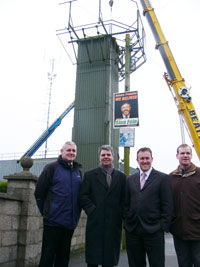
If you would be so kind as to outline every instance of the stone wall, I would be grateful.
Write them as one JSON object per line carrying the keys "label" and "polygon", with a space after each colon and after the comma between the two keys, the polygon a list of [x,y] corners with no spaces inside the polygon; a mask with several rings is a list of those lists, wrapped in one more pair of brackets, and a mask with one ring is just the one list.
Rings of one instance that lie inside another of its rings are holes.
{"label": "stone wall", "polygon": [[1,209],[0,218],[0,266],[7,266],[12,267],[16,266],[17,253],[18,245],[18,231],[20,219],[21,207],[21,201],[11,198],[8,197],[7,194],[0,194],[0,205]]}
{"label": "stone wall", "polygon": [[[34,267],[38,266],[40,256],[42,239],[42,233],[43,229],[42,218],[37,208],[34,196],[35,187],[37,179],[37,177],[28,171],[31,166],[30,162],[25,162],[22,172],[3,177],[8,180],[7,193],[0,193],[0,205],[1,209],[0,218],[0,267]],[[84,247],[85,237],[85,228],[86,216],[84,212],[83,212],[77,228],[74,233],[71,249],[76,250]]]}
{"label": "stone wall", "polygon": [[78,226],[75,231],[73,235],[71,246],[71,250],[73,251],[77,251],[76,250],[84,248],[85,244],[85,233],[86,219],[86,215],[84,211],[82,211]]}

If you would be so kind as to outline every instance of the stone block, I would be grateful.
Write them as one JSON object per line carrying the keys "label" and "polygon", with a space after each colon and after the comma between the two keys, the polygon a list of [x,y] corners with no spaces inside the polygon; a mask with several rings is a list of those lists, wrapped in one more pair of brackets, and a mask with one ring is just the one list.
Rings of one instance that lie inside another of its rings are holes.
{"label": "stone block", "polygon": [[33,244],[35,245],[27,245],[26,247],[26,251],[25,260],[29,260],[33,259],[33,260],[38,256],[36,255],[40,254],[40,251],[41,247],[37,244]]}
{"label": "stone block", "polygon": [[18,233],[18,244],[21,245],[25,245],[26,243],[27,235],[27,231],[25,230],[19,230]]}
{"label": "stone block", "polygon": [[71,243],[71,247],[72,246],[76,245],[77,237],[74,236],[72,239]]}
{"label": "stone block", "polygon": [[7,215],[1,214],[0,215],[0,230],[11,230],[12,228],[12,217]]}
{"label": "stone block", "polygon": [[27,233],[27,237],[26,242],[28,244],[37,244],[41,242],[42,242],[42,231],[40,228],[39,230],[35,231],[37,230],[28,231]]}
{"label": "stone block", "polygon": [[[28,187],[26,188],[22,188],[18,185],[16,187],[12,185],[13,186],[8,185],[8,187],[7,192],[8,196],[18,198],[20,200],[28,201],[30,197],[31,193],[32,195],[32,189],[31,191]],[[15,183],[17,184],[19,183]]]}
{"label": "stone block", "polygon": [[0,247],[2,247],[2,237],[3,231],[0,230]]}
{"label": "stone block", "polygon": [[19,229],[23,231],[23,230],[27,230],[27,216],[23,216],[23,214],[20,218],[20,222]]}
{"label": "stone block", "polygon": [[22,202],[21,211],[21,216],[27,216],[28,213],[29,203],[28,201],[24,201]]}
{"label": "stone block", "polygon": [[12,201],[8,199],[2,199],[0,200],[1,214],[10,215],[16,215],[20,214],[21,208],[21,202],[19,201]]}
{"label": "stone block", "polygon": [[4,263],[0,265],[2,267],[16,267],[16,261],[11,261]]}
{"label": "stone block", "polygon": [[13,179],[10,180],[10,178],[8,182],[8,187],[6,188],[10,189],[12,188],[21,189],[30,189],[35,190],[35,182],[28,180],[25,178],[26,179],[21,179],[21,180],[16,178],[15,180],[15,178]]}
{"label": "stone block", "polygon": [[1,264],[9,261],[9,248],[7,247],[0,247],[0,267],[1,265]]}
{"label": "stone block", "polygon": [[39,210],[35,202],[35,199],[34,201],[30,201],[29,203],[28,210],[28,216],[36,216],[34,217],[38,216],[41,216],[39,212]]}
{"label": "stone block", "polygon": [[9,258],[11,261],[15,261],[16,263],[17,255],[17,245],[15,246],[11,246],[9,250]]}
{"label": "stone block", "polygon": [[81,229],[82,228],[78,227],[75,229],[74,236],[77,236],[81,234]]}
{"label": "stone block", "polygon": [[2,234],[2,246],[9,246],[16,245],[17,243],[17,238],[18,234],[17,231],[4,231]]}
{"label": "stone block", "polygon": [[76,243],[77,245],[81,245],[83,240],[82,241],[82,236],[77,236]]}
{"label": "stone block", "polygon": [[40,226],[40,221],[38,217],[30,217],[30,215],[27,219],[27,230],[38,230]]}
{"label": "stone block", "polygon": [[21,199],[25,201],[29,201],[30,197],[30,196],[32,193],[32,191],[28,188],[26,189],[20,189],[22,190],[18,189],[18,191],[20,194]]}
{"label": "stone block", "polygon": [[81,230],[81,236],[85,236],[85,227],[82,227]]}
{"label": "stone block", "polygon": [[20,229],[19,228],[20,217],[18,216],[14,216],[14,214],[11,218],[12,230]]}
{"label": "stone block", "polygon": [[39,228],[43,229],[43,217],[41,216],[39,216],[39,220],[40,224]]}

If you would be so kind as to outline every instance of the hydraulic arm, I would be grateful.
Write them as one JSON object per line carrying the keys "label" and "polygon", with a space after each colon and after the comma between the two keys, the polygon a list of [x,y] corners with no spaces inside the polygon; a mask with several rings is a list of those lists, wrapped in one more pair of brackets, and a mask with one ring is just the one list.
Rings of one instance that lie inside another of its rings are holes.
{"label": "hydraulic arm", "polygon": [[178,108],[178,112],[182,117],[187,128],[193,144],[199,158],[200,160],[200,122],[197,115],[194,107],[191,100],[189,87],[188,89],[185,84],[185,80],[183,79],[177,66],[168,44],[163,33],[156,16],[154,11],[149,0],[140,0],[143,8],[143,13],[147,19],[156,41],[156,47],[159,51],[163,60],[167,70],[167,74],[164,75],[166,81],[168,85],[174,96],[174,99]]}
{"label": "hydraulic arm", "polygon": [[63,118],[74,108],[75,104],[75,102],[72,102],[62,114],[53,122],[49,128],[45,130],[42,134],[25,153],[17,162],[19,163],[21,162],[23,158],[27,157],[31,157],[41,146],[50,136],[61,123]]}

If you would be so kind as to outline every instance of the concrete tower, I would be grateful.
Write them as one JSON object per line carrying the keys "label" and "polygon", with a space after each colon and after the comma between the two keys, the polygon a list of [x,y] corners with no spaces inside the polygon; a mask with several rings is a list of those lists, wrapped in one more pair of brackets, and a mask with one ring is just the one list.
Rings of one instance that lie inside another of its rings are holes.
{"label": "concrete tower", "polygon": [[80,40],[78,46],[78,59],[76,81],[75,102],[73,139],[76,143],[78,147],[78,160],[84,165],[84,170],[93,168],[98,165],[98,147],[104,144],[108,144],[114,147],[115,155],[115,167],[118,167],[118,157],[119,135],[118,130],[113,130],[113,93],[118,91],[118,66],[117,61],[119,49],[114,37],[108,36],[103,36],[101,37],[96,37]]}
{"label": "concrete tower", "polygon": [[[115,154],[115,167],[118,168],[119,129],[113,129],[113,93],[118,93],[119,81],[125,79],[125,54],[128,49],[130,61],[130,69],[127,73],[131,73],[144,63],[146,59],[144,52],[144,31],[136,2],[131,0],[115,1],[102,0],[96,1],[93,0],[83,1],[72,0],[62,3],[67,5],[69,11],[68,22],[68,26],[57,31],[57,35],[67,53],[71,60],[74,54],[74,63],[77,64],[75,99],[74,124],[72,138],[76,143],[78,147],[78,155],[77,160],[83,164],[83,170],[94,168],[98,165],[98,149],[100,145],[107,144],[113,146]],[[130,47],[126,49],[125,39],[127,34],[130,34]],[[132,10],[131,17],[125,16]],[[98,21],[93,22],[96,16],[98,14]],[[92,21],[88,21],[91,16]]]}

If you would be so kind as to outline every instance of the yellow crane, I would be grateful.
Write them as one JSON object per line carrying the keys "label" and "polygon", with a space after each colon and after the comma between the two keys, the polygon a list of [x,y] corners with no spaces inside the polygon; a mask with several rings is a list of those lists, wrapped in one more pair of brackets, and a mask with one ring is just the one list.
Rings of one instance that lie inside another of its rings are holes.
{"label": "yellow crane", "polygon": [[166,82],[174,97],[174,99],[178,109],[178,112],[182,117],[191,139],[194,147],[200,160],[200,122],[192,102],[190,95],[190,89],[185,85],[185,81],[180,72],[176,64],[175,60],[163,33],[153,8],[149,0],[140,0],[141,4],[143,8],[143,13],[145,17],[146,17],[156,41],[156,49],[158,49],[160,53],[166,67],[167,71],[164,75]]}

